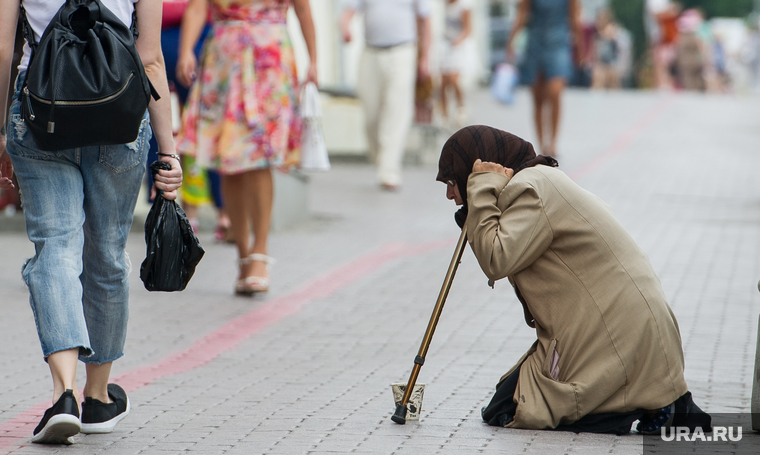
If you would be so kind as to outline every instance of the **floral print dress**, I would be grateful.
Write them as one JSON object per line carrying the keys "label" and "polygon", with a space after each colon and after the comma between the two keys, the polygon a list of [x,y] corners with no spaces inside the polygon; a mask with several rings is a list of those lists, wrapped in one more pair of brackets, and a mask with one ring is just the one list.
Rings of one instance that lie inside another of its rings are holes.
{"label": "floral print dress", "polygon": [[301,120],[298,114],[298,84],[294,54],[286,28],[286,16],[289,0],[210,0],[213,28],[205,44],[201,64],[200,76],[192,86],[184,112],[177,148],[183,154],[194,156],[201,167],[218,169],[223,174],[234,174],[273,166],[284,167],[298,164],[300,157]]}

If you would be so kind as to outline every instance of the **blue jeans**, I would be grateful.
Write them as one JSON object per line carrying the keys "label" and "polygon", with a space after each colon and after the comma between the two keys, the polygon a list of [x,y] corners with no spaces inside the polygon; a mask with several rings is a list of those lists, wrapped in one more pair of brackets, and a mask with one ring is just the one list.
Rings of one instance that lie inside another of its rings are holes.
{"label": "blue jeans", "polygon": [[131,267],[125,248],[144,171],[151,131],[146,112],[137,140],[129,144],[113,146],[95,146],[50,152],[38,149],[20,114],[19,94],[24,73],[17,78],[7,132],[7,149],[19,182],[28,236],[35,246],[35,256],[27,261],[22,268],[22,275],[30,291],[30,300],[44,356],[63,350],[78,348],[81,361],[102,364],[122,357],[127,326],[129,289],[128,277]]}

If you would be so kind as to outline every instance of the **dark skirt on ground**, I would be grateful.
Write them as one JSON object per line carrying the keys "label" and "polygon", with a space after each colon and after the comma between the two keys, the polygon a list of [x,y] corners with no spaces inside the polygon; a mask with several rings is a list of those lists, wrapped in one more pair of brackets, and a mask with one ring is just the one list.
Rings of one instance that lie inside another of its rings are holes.
{"label": "dark skirt on ground", "polygon": [[[700,409],[693,401],[691,392],[687,392],[672,404],[660,410],[636,410],[628,412],[591,414],[586,415],[574,423],[546,429],[548,430],[597,433],[623,435],[630,433],[632,424],[639,419],[637,430],[642,431],[646,430],[646,434],[656,433],[662,425],[674,427],[687,427],[693,432],[698,426],[706,433],[712,431],[711,422],[711,416]],[[503,427],[509,424],[514,418],[517,406],[513,398],[519,378],[520,366],[500,383],[489,405],[482,409],[482,419],[490,425]],[[663,413],[666,414],[667,421],[661,420]],[[672,418],[669,418],[672,411]]]}
{"label": "dark skirt on ground", "polygon": [[[563,431],[615,434],[619,435],[628,434],[631,430],[632,424],[643,417],[646,411],[642,410],[630,411],[632,412],[614,413],[590,414],[569,425],[562,425],[552,430]],[[517,407],[513,398],[518,381],[520,368],[518,368],[503,381],[502,381],[488,406],[482,409],[483,420],[490,425],[504,427],[513,420]]]}

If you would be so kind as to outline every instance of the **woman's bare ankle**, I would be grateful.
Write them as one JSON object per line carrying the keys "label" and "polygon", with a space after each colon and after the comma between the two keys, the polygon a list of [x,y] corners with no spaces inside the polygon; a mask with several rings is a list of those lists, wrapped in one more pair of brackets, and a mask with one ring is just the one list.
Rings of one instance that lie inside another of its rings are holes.
{"label": "woman's bare ankle", "polygon": [[107,403],[111,402],[108,394],[107,389],[89,392],[85,386],[84,394],[84,398],[91,398],[99,401],[103,403]]}

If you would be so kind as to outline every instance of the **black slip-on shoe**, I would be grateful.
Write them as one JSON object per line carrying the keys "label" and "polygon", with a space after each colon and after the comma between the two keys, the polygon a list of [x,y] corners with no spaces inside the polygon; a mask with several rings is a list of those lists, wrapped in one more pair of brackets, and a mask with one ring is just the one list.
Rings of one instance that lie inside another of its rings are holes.
{"label": "black slip-on shoe", "polygon": [[71,389],[67,389],[59,398],[53,406],[45,411],[42,419],[33,432],[32,442],[46,444],[72,444],[70,437],[77,434],[81,431],[81,424],[79,416],[79,411],[76,400]]}
{"label": "black slip-on shoe", "polygon": [[82,409],[81,432],[87,434],[95,434],[110,433],[121,420],[129,414],[130,410],[130,403],[126,393],[121,387],[115,384],[108,384],[107,389],[111,403],[105,403],[87,396],[82,404]]}

